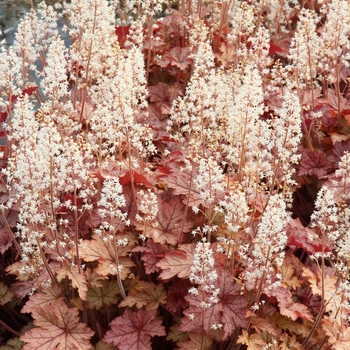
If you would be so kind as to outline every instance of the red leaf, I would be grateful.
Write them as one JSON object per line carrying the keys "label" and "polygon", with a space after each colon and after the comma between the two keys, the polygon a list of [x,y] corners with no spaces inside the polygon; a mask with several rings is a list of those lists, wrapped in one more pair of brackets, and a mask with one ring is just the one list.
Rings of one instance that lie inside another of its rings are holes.
{"label": "red leaf", "polygon": [[163,166],[157,166],[157,169],[159,172],[167,175],[170,174],[170,170],[169,167]]}
{"label": "red leaf", "polygon": [[332,167],[331,163],[328,161],[324,152],[320,150],[314,151],[306,150],[302,153],[302,157],[300,163],[299,176],[308,175],[314,175],[319,178],[320,178],[326,175]]}
{"label": "red leaf", "polygon": [[78,197],[74,198],[74,197],[75,196],[70,193],[66,193],[64,197],[64,200],[67,201],[69,200],[73,206],[75,203],[76,200],[76,205],[79,206],[83,204],[83,199]]}
{"label": "red leaf", "polygon": [[115,34],[117,35],[120,47],[123,48],[128,35],[130,31],[130,25],[128,26],[116,26],[115,30]]}
{"label": "red leaf", "polygon": [[[31,96],[38,88],[37,86],[33,86],[22,90],[21,95],[22,96],[27,95]],[[13,102],[13,103],[17,100],[18,96],[19,95],[12,95],[11,102]]]}
{"label": "red leaf", "polygon": [[[303,226],[299,219],[294,219],[289,222],[287,226],[288,246],[294,246],[299,248],[303,248],[308,254],[313,254],[322,251],[322,243],[320,240],[318,235],[312,230]],[[332,249],[326,245],[325,249],[326,253]]]}
{"label": "red leaf", "polygon": [[122,316],[117,317],[110,323],[111,329],[106,334],[103,341],[110,343],[118,347],[119,350],[152,350],[150,338],[154,336],[166,336],[165,328],[162,325],[160,320],[155,319],[156,315],[156,310],[140,310],[135,313],[127,309]]}
{"label": "red leaf", "polygon": [[[135,171],[133,171],[133,179],[134,183],[142,184],[148,186],[148,187],[152,187],[152,185],[147,179],[144,175],[140,174]],[[127,171],[125,175],[119,178],[119,181],[121,185],[128,185],[132,182],[131,181],[130,171]]]}
{"label": "red leaf", "polygon": [[270,42],[269,53],[269,55],[274,55],[280,53],[288,53],[288,51],[284,48],[275,44],[272,42]]}
{"label": "red leaf", "polygon": [[72,349],[83,350],[91,349],[90,338],[93,336],[94,332],[84,324],[79,322],[78,308],[69,308],[62,300],[58,300],[50,307],[40,307],[38,306],[32,310],[32,315],[34,319],[34,325],[38,328],[34,328],[25,333],[20,339],[26,343],[23,348],[23,350],[45,350],[49,349],[62,350]]}
{"label": "red leaf", "polygon": [[6,112],[0,112],[0,122],[5,122],[7,118],[8,113]]}
{"label": "red leaf", "polygon": [[38,88],[37,86],[33,86],[22,90],[22,97],[23,95],[27,95],[31,96]]}

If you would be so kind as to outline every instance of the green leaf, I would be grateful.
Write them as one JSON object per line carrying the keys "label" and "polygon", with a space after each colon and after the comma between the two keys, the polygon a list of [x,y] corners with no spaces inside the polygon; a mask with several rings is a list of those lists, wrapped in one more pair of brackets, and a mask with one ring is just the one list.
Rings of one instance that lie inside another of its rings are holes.
{"label": "green leaf", "polygon": [[94,309],[99,310],[103,306],[109,306],[118,303],[119,297],[118,299],[119,290],[118,286],[117,281],[108,281],[104,280],[102,283],[102,287],[94,287],[88,290],[87,295],[87,305],[90,309]]}

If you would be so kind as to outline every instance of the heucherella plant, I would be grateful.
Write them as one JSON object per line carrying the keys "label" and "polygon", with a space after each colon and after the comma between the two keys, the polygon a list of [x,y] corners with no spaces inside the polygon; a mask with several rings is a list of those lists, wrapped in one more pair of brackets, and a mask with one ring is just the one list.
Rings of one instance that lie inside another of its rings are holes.
{"label": "heucherella plant", "polygon": [[339,0],[311,1],[137,1],[75,0],[34,7],[20,22],[12,46],[0,45],[0,118],[1,122],[0,243],[1,268],[0,293],[0,349],[114,349],[287,350],[344,350],[350,348],[350,292],[349,279],[350,173],[349,2]]}

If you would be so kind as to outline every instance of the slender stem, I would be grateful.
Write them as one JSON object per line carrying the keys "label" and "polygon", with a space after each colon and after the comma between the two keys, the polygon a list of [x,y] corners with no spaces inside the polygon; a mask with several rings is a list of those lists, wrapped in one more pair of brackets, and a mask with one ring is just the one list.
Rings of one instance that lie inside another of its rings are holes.
{"label": "slender stem", "polygon": [[0,319],[0,325],[1,325],[17,337],[20,337],[20,333],[16,331],[9,326]]}

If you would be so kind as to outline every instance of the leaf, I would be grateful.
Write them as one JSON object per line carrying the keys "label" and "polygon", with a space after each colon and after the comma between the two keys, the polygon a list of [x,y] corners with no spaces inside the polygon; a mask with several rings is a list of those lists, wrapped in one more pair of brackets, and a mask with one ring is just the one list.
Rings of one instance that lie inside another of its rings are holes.
{"label": "leaf", "polygon": [[101,282],[102,279],[107,279],[107,276],[102,277],[102,276],[96,273],[96,271],[89,268],[88,267],[85,271],[85,274],[87,283],[93,287],[102,287],[103,285]]}
{"label": "leaf", "polygon": [[301,162],[300,160],[299,176],[310,175],[314,175],[319,178],[324,177],[332,168],[332,164],[328,161],[324,152],[320,150],[315,151],[305,150],[302,153]]}
{"label": "leaf", "polygon": [[178,344],[179,346],[178,350],[196,350],[200,349],[204,350],[208,350],[212,349],[212,345],[213,343],[212,339],[204,334],[190,333],[189,333],[188,337],[189,336],[190,340],[185,342],[181,342]]}
{"label": "leaf", "polygon": [[117,261],[122,268],[119,274],[121,279],[123,280],[127,278],[131,272],[130,267],[136,266],[129,257],[121,256],[127,254],[131,251],[131,247],[118,247],[115,250],[113,247],[108,241],[104,242],[102,237],[96,236],[98,235],[93,235],[92,240],[83,240],[79,249],[79,253],[81,258],[82,258],[87,262],[98,261],[98,265],[96,269],[95,268],[96,273],[102,276],[115,275],[118,273],[118,266]]}
{"label": "leaf", "polygon": [[69,308],[62,300],[58,300],[49,308],[45,307],[37,307],[31,312],[34,319],[34,325],[38,328],[34,328],[22,335],[20,339],[28,344],[23,346],[23,350],[46,350],[50,349],[61,350],[86,350],[91,349],[90,338],[93,336],[94,332],[84,324],[79,323],[78,308]]}
{"label": "leaf", "polygon": [[283,276],[282,285],[282,286],[286,288],[287,290],[288,286],[294,290],[302,286],[303,281],[298,279],[294,274],[295,274],[295,270],[289,260],[285,259],[284,258],[283,264],[281,268],[282,278]]}
{"label": "leaf", "polygon": [[252,326],[256,331],[256,332],[260,334],[263,332],[267,332],[275,336],[277,336],[276,327],[271,320],[271,317],[267,317],[270,319],[264,319],[260,317],[259,317],[251,311],[249,309],[246,316],[252,316],[251,319]]}
{"label": "leaf", "polygon": [[168,246],[163,244],[156,243],[151,239],[150,238],[147,242],[146,246],[143,247],[139,246],[137,247],[132,251],[137,252],[141,252],[143,253],[141,257],[144,263],[146,273],[148,274],[160,271],[160,267],[157,266],[157,264],[161,259],[165,257],[165,255],[169,250]]}
{"label": "leaf", "polygon": [[9,230],[0,229],[0,253],[3,254],[12,246],[12,241],[11,234],[7,231]]}
{"label": "leaf", "polygon": [[269,55],[282,54],[280,55],[286,57],[286,53],[288,56],[288,50],[280,46],[275,44],[271,41],[270,43],[269,50]]}
{"label": "leaf", "polygon": [[169,85],[162,82],[158,82],[155,86],[148,86],[150,101],[155,103],[155,105],[161,109],[162,114],[169,114],[173,100],[183,94],[180,86],[176,85]]}
{"label": "leaf", "polygon": [[350,326],[345,329],[344,328],[346,327],[342,327],[336,322],[332,321],[328,318],[324,318],[326,319],[323,319],[322,327],[326,334],[329,338],[328,341],[331,345],[333,350],[348,350],[350,347]]}
{"label": "leaf", "polygon": [[16,337],[17,338],[12,338],[7,341],[6,345],[0,346],[0,350],[20,350],[24,347],[23,346],[25,343],[20,340],[20,339]]}
{"label": "leaf", "polygon": [[158,209],[157,220],[158,225],[154,228],[153,222],[137,223],[135,225],[137,229],[143,232],[146,237],[151,237],[155,243],[175,245],[182,240],[182,234],[190,231],[193,225],[193,223],[184,218],[185,206],[179,197],[175,197],[168,202],[160,200],[158,204]]}
{"label": "leaf", "polygon": [[115,348],[112,344],[108,344],[102,341],[100,341],[96,344],[96,348],[95,346],[94,350],[115,350]]}
{"label": "leaf", "polygon": [[246,318],[246,312],[248,303],[245,297],[241,295],[241,286],[235,283],[232,275],[226,270],[220,269],[218,272],[218,276],[214,286],[220,290],[217,303],[206,309],[201,308],[200,305],[203,297],[201,292],[196,296],[191,294],[186,297],[186,299],[189,303],[189,308],[184,311],[185,316],[181,322],[180,330],[190,332],[198,332],[203,325],[205,331],[209,334],[214,324],[223,324],[223,333],[222,340],[226,340],[234,331],[238,327],[245,327],[249,324]]}
{"label": "leaf", "polygon": [[349,140],[350,138],[350,134],[346,135],[344,135],[336,133],[329,133],[329,134],[331,137],[332,143],[333,145],[338,142],[345,142]]}
{"label": "leaf", "polygon": [[119,178],[119,181],[121,185],[129,185],[133,179],[133,182],[135,183],[144,185],[148,187],[152,187],[152,185],[147,179],[144,175],[140,174],[135,171],[133,171],[133,178],[132,180],[130,171],[127,171],[125,175]]}
{"label": "leaf", "polygon": [[[288,221],[287,228],[288,246],[302,248],[309,254],[314,254],[314,253],[322,251],[322,243],[318,235],[314,231],[309,228],[303,226],[299,218]],[[325,251],[330,251],[330,248],[327,246]]]}
{"label": "leaf", "polygon": [[117,35],[120,47],[123,48],[124,48],[125,41],[127,40],[127,35],[129,35],[130,27],[131,26],[116,26],[115,29],[115,34]]}
{"label": "leaf", "polygon": [[86,301],[87,290],[88,290],[86,279],[85,275],[84,270],[80,269],[80,273],[78,267],[79,266],[65,266],[58,270],[57,273],[56,277],[58,281],[59,282],[60,282],[67,276],[69,280],[71,280],[73,288],[77,288],[78,290],[79,296],[81,299]]}
{"label": "leaf", "polygon": [[292,334],[292,336],[290,336],[286,334],[282,334],[279,339],[283,342],[280,345],[280,350],[304,350],[305,348],[298,342],[295,334]]}
{"label": "leaf", "polygon": [[190,274],[190,269],[193,263],[194,252],[195,248],[195,244],[180,244],[177,250],[167,253],[165,257],[161,261],[156,264],[163,270],[159,276],[161,279],[165,280],[170,279],[176,275],[180,278],[187,278]]}
{"label": "leaf", "polygon": [[173,341],[174,343],[187,341],[188,339],[188,334],[187,332],[183,332],[179,330],[179,322],[180,318],[176,317],[174,317],[174,319],[177,323],[170,327],[170,331],[167,334],[166,340],[169,341]]}
{"label": "leaf", "polygon": [[101,287],[93,287],[88,289],[87,296],[87,300],[86,298],[88,308],[93,309],[99,310],[101,307],[113,305],[118,303],[119,297],[118,299],[119,289],[117,281],[112,281],[104,280]]}
{"label": "leaf", "polygon": [[[183,202],[191,206],[199,207],[201,204],[205,206],[205,204],[201,198],[200,192],[193,182],[196,175],[196,169],[194,165],[191,170],[181,168],[184,166],[183,159],[183,154],[179,155],[174,152],[173,151],[169,158],[167,163],[161,164],[164,166],[168,166],[170,170],[170,173],[161,177],[161,180],[165,182],[168,186],[168,187],[173,189],[174,194],[179,195],[185,195]],[[178,169],[184,169],[181,171]]]}
{"label": "leaf", "polygon": [[150,338],[154,336],[165,336],[166,334],[165,329],[160,320],[155,319],[156,315],[156,310],[138,310],[137,312],[133,312],[127,309],[122,316],[117,317],[110,323],[111,329],[106,334],[102,341],[118,346],[118,350],[152,350]]}
{"label": "leaf", "polygon": [[310,286],[313,294],[317,295],[322,296],[322,285],[324,289],[324,299],[326,303],[326,311],[330,311],[338,302],[341,303],[339,294],[337,294],[337,278],[326,273],[324,274],[323,283],[322,280],[322,273],[319,267],[316,273],[307,267],[303,267],[302,275],[310,282]]}
{"label": "leaf", "polygon": [[[12,238],[10,233],[7,228],[7,226],[4,220],[3,215],[0,215],[0,253],[4,254],[6,250],[10,248],[12,245]],[[17,222],[18,218],[18,211],[12,210],[5,210],[4,213],[7,223],[10,228],[12,228],[16,227]]]}
{"label": "leaf", "polygon": [[190,49],[187,47],[182,48],[177,46],[170,50],[171,61],[171,65],[173,66],[177,66],[180,70],[185,70],[192,62],[192,60],[188,58]]}
{"label": "leaf", "polygon": [[15,296],[15,294],[11,291],[8,289],[7,285],[6,285],[2,282],[0,282],[0,305],[4,305],[12,300]]}
{"label": "leaf", "polygon": [[276,323],[277,327],[279,327],[284,330],[290,332],[288,331],[293,330],[293,333],[299,335],[303,338],[307,337],[309,335],[311,326],[309,327],[304,324],[297,322],[293,321],[289,318],[280,314],[280,313],[276,312],[272,317],[273,321]]}
{"label": "leaf", "polygon": [[187,296],[189,288],[191,288],[192,284],[187,280],[180,280],[176,279],[176,281],[171,281],[173,282],[172,286],[169,287],[167,297],[167,308],[173,312],[179,314],[177,313],[183,310],[189,306],[188,301],[184,298]]}
{"label": "leaf", "polygon": [[49,307],[53,304],[58,300],[60,299],[60,294],[61,290],[60,289],[57,285],[54,285],[48,288],[42,288],[40,293],[35,294],[31,296],[30,297],[28,301],[26,302],[21,311],[23,313],[30,313],[38,307]]}
{"label": "leaf", "polygon": [[263,339],[262,340],[261,335],[255,333],[250,335],[248,333],[246,330],[243,330],[241,335],[238,338],[237,343],[242,344],[247,346],[247,350],[260,350],[265,346],[267,345]]}
{"label": "leaf", "polygon": [[283,315],[290,318],[294,321],[300,318],[308,321],[313,322],[313,317],[310,311],[306,305],[300,303],[296,303],[293,301],[292,294],[290,291],[282,287],[275,287],[271,293],[271,295],[275,296],[278,302],[279,307],[281,315]]}
{"label": "leaf", "polygon": [[128,295],[119,305],[119,307],[133,307],[135,304],[138,309],[143,307],[147,310],[153,310],[158,309],[160,304],[166,304],[166,293],[162,284],[155,285],[154,283],[150,282],[139,281],[139,282],[133,285],[131,290]]}

